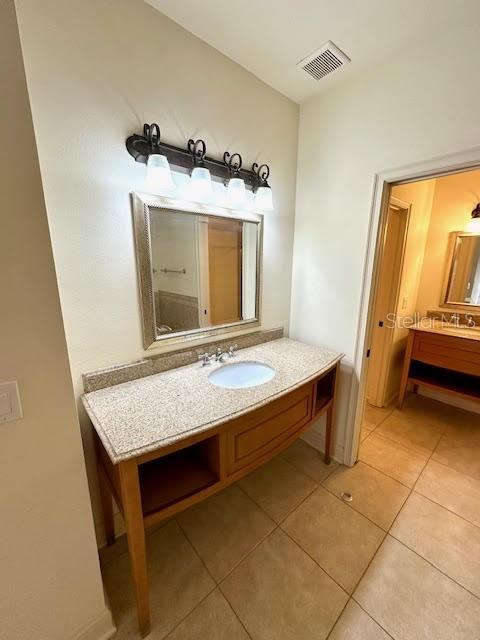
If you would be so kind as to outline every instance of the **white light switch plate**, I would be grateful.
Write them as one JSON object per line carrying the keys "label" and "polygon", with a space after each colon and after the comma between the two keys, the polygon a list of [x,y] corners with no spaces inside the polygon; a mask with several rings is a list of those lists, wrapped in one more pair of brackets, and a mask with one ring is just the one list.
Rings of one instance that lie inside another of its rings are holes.
{"label": "white light switch plate", "polygon": [[0,383],[0,424],[16,420],[23,417],[17,381],[9,381],[11,382]]}

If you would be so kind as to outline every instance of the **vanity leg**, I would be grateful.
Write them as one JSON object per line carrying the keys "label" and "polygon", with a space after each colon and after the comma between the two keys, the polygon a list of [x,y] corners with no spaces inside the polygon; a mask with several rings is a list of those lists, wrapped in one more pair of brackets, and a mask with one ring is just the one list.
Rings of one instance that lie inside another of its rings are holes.
{"label": "vanity leg", "polygon": [[110,491],[109,485],[105,470],[100,462],[99,462],[97,467],[98,469],[99,489],[103,516],[106,541],[107,545],[112,545],[115,541],[114,519],[112,495]]}
{"label": "vanity leg", "polygon": [[333,419],[333,403],[332,403],[326,413],[326,423],[325,444],[325,448],[324,461],[326,465],[330,464],[331,460],[330,452],[331,444],[331,435]]}
{"label": "vanity leg", "polygon": [[135,460],[127,460],[118,464],[124,516],[132,572],[136,598],[138,623],[140,632],[143,638],[150,633],[150,616],[145,534],[139,482],[138,467]]}
{"label": "vanity leg", "polygon": [[412,351],[413,351],[414,332],[410,329],[409,331],[404,359],[404,363],[402,373],[399,392],[398,403],[398,408],[402,409],[403,404],[407,388],[409,375]]}

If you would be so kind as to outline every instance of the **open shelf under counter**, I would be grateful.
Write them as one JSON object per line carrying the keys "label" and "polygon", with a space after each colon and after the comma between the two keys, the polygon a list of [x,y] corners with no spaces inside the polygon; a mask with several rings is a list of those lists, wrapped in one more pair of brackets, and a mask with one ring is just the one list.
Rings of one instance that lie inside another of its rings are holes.
{"label": "open shelf under counter", "polygon": [[217,436],[139,465],[138,469],[143,513],[144,517],[150,516],[182,501],[214,485],[219,481],[219,471],[212,463],[212,459],[215,455],[219,445]]}
{"label": "open shelf under counter", "polygon": [[416,361],[412,361],[409,374],[409,381],[414,384],[422,385],[430,388],[435,389],[473,401],[480,402],[480,377],[462,373]]}
{"label": "open shelf under counter", "polygon": [[315,385],[314,400],[314,405],[313,410],[315,416],[319,416],[325,412],[333,401],[334,395],[336,370],[332,370],[319,379],[317,381]]}

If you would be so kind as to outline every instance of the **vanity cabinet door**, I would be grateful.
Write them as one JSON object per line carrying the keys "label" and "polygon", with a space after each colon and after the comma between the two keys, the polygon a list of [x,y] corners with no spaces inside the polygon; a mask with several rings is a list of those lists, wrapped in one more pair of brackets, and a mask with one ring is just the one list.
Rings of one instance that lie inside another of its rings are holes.
{"label": "vanity cabinet door", "polygon": [[310,383],[271,403],[233,421],[229,426],[227,432],[227,466],[229,475],[255,462],[271,456],[276,450],[280,450],[287,440],[312,420],[312,411],[314,384]]}

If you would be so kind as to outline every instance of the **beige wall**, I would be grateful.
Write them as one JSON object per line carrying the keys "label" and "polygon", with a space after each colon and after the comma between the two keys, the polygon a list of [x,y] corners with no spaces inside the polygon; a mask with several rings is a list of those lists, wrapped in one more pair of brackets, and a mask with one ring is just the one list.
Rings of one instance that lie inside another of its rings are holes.
{"label": "beige wall", "polygon": [[461,30],[450,29],[447,37],[439,32],[438,38],[410,47],[394,58],[309,100],[301,107],[299,141],[297,195],[292,292],[291,335],[311,343],[325,345],[345,353],[338,409],[337,434],[337,451],[344,445],[347,408],[351,382],[358,383],[359,369],[354,370],[353,360],[359,331],[358,325],[375,174],[480,145],[480,130],[478,124],[478,87],[471,79],[477,76],[480,63],[480,50],[470,45],[476,38],[477,26],[473,24]]}
{"label": "beige wall", "polygon": [[2,90],[0,105],[0,188],[2,196],[0,243],[0,290],[3,296],[0,319],[0,381],[18,380],[24,415],[23,419],[0,425],[0,638],[7,640],[60,640],[100,638],[111,628],[111,619],[105,607],[82,451],[46,215],[13,1],[0,0],[0,79]]}
{"label": "beige wall", "polygon": [[[75,3],[58,0],[17,0],[20,28],[60,292],[72,372],[77,395],[81,392],[80,373],[143,356],[129,192],[142,186],[145,167],[133,161],[125,150],[125,139],[131,132],[139,132],[144,122],[159,121],[164,141],[183,146],[189,136],[205,138],[209,155],[219,157],[226,150],[242,153],[246,167],[257,159],[269,163],[277,211],[265,216],[262,323],[265,328],[289,324],[298,122],[298,106],[140,0],[85,0]],[[95,478],[88,426],[82,412],[82,420],[90,481]],[[96,520],[100,519],[94,494]]]}
{"label": "beige wall", "polygon": [[440,309],[442,285],[445,272],[448,238],[451,231],[463,231],[470,220],[470,215],[472,210],[480,200],[480,171],[476,170],[439,178],[436,185],[429,229],[418,297],[418,311],[423,315],[430,309]]}

